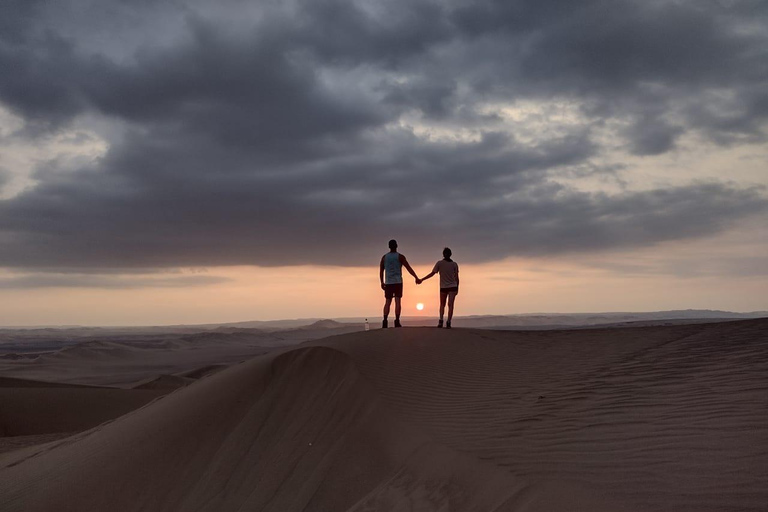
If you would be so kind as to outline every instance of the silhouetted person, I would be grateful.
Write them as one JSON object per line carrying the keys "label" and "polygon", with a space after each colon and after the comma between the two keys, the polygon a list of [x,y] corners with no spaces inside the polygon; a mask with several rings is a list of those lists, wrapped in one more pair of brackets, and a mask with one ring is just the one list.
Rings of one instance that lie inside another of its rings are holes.
{"label": "silhouetted person", "polygon": [[396,240],[389,240],[389,244],[390,251],[383,256],[380,263],[380,282],[385,295],[385,304],[383,310],[383,315],[382,328],[388,328],[388,317],[392,299],[395,298],[395,327],[401,327],[400,319],[401,311],[401,301],[403,290],[402,269],[403,265],[415,279],[418,285],[422,282],[410,266],[405,256],[397,252],[397,244]]}
{"label": "silhouetted person", "polygon": [[448,303],[448,314],[446,328],[451,328],[451,324],[454,308],[455,299],[459,289],[459,268],[457,263],[451,259],[452,253],[450,248],[446,247],[443,251],[444,258],[436,263],[431,273],[424,277],[421,281],[425,281],[438,273],[440,274],[440,318],[437,327],[442,329],[446,300]]}

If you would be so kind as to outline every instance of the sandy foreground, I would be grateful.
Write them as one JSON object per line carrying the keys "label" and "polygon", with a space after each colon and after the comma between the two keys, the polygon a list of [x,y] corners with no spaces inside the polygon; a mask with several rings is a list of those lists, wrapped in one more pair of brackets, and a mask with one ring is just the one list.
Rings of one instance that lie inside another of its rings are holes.
{"label": "sandy foreground", "polygon": [[[0,377],[0,470],[0,509],[4,511],[428,511],[547,511],[558,510],[611,511],[712,511],[765,510],[768,499],[768,319],[706,324],[561,331],[496,331],[465,329],[403,328],[344,334],[256,353],[242,363],[231,364],[249,353],[243,344],[224,344],[218,357],[211,346],[161,346],[159,359],[118,344],[75,346]],[[174,351],[188,370],[181,373]]]}

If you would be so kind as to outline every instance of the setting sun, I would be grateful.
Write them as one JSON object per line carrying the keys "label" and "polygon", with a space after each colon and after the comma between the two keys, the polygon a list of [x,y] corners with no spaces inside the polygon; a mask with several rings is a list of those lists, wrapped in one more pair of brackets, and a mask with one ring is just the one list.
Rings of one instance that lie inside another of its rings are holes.
{"label": "setting sun", "polygon": [[416,309],[420,311],[424,309],[424,304],[422,303],[417,303],[416,305]]}

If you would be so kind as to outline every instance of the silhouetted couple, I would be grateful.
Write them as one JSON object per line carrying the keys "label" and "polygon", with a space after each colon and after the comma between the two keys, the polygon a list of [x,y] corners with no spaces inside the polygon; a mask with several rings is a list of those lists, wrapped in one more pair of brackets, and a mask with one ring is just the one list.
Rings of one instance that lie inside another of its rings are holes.
{"label": "silhouetted couple", "polygon": [[447,247],[443,249],[443,258],[436,263],[431,273],[420,279],[409,264],[405,256],[397,252],[397,240],[389,240],[389,246],[390,251],[383,256],[380,263],[380,282],[385,295],[385,304],[383,310],[382,328],[387,328],[392,299],[395,299],[395,327],[401,327],[400,319],[401,311],[401,301],[403,290],[402,267],[405,267],[414,278],[417,285],[439,273],[440,277],[440,317],[437,327],[442,329],[446,302],[448,306],[448,316],[445,326],[450,329],[453,315],[455,299],[459,288],[459,271],[458,264],[451,259],[452,251]]}

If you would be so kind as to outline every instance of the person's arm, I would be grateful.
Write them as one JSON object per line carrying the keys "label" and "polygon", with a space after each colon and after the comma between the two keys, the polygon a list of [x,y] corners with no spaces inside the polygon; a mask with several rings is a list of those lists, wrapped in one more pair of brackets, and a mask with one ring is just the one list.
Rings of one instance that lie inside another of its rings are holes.
{"label": "person's arm", "polygon": [[380,264],[380,279],[381,289],[385,289],[384,277],[385,263],[385,256],[382,256],[382,258]]}
{"label": "person's arm", "polygon": [[424,281],[430,278],[436,274],[438,273],[438,266],[439,262],[437,263],[436,263],[431,273],[426,276],[423,279],[422,277],[422,281]]}
{"label": "person's arm", "polygon": [[418,277],[414,270],[411,267],[407,261],[406,257],[404,255],[400,254],[400,261],[401,263],[415,279],[417,284],[420,284],[422,280]]}
{"label": "person's arm", "polygon": [[457,263],[455,270],[455,276],[457,285],[457,289],[459,285],[459,268]]}

